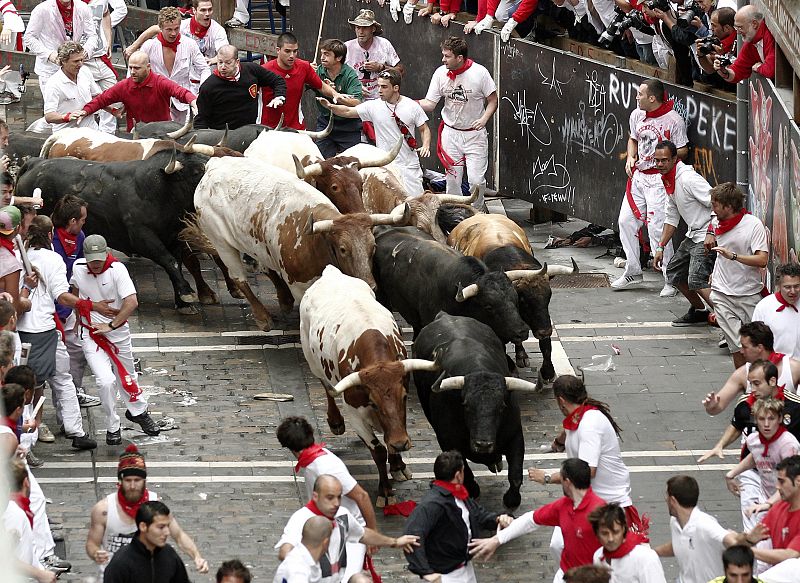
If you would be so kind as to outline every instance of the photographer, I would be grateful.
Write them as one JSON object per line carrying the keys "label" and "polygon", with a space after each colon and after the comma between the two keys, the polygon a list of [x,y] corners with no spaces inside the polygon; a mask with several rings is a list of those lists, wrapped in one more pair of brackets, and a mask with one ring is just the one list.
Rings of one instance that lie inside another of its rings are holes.
{"label": "photographer", "polygon": [[700,77],[701,81],[709,83],[719,88],[731,91],[735,91],[735,85],[726,81],[716,74],[714,63],[716,59],[732,54],[735,50],[736,36],[734,26],[735,10],[726,7],[715,10],[710,16],[710,29],[711,35],[695,41],[697,62],[703,73]]}
{"label": "photographer", "polygon": [[744,42],[739,55],[732,65],[728,66],[718,58],[714,60],[714,68],[724,80],[734,83],[749,78],[753,71],[769,79],[774,79],[775,62],[774,49],[774,39],[767,27],[764,15],[753,6],[749,5],[744,7],[736,13],[734,20],[734,28],[742,35]]}
{"label": "photographer", "polygon": [[[635,24],[630,27],[631,33],[636,45],[636,50],[641,62],[654,66],[659,66],[653,53],[652,46],[653,38],[652,29],[649,33],[639,27]],[[641,15],[641,5],[644,3],[639,0],[615,0],[618,8],[627,16],[630,17],[632,12],[637,11]],[[642,15],[641,21],[646,24]]]}
{"label": "photographer", "polygon": [[694,0],[685,3],[684,9],[679,16],[668,0],[650,0],[646,5],[645,14],[657,20],[654,25],[656,32],[671,49],[676,61],[676,83],[689,87],[693,86],[692,71],[692,62],[689,48],[697,37],[696,28],[692,26],[692,20],[702,15],[703,11]]}

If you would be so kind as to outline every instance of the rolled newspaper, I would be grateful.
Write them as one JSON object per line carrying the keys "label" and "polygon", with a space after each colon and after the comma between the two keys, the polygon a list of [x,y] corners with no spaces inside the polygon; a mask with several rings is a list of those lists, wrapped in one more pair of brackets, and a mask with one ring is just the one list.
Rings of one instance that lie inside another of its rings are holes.
{"label": "rolled newspaper", "polygon": [[33,268],[28,257],[21,235],[17,234],[14,239],[16,243],[26,274],[29,275],[33,273]]}

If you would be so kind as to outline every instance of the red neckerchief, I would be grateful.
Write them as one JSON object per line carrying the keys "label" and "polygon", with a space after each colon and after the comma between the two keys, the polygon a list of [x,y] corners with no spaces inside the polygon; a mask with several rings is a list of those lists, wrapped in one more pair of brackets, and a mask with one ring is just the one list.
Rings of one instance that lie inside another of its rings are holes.
{"label": "red neckerchief", "polygon": [[675,181],[677,166],[679,162],[677,162],[669,172],[665,174],[662,174],[662,181],[664,185],[666,191],[669,196],[674,194],[676,184]]}
{"label": "red neckerchief", "polygon": [[53,316],[55,324],[57,330],[61,336],[63,342],[66,346],[66,342],[65,331],[64,326],[59,317],[57,312],[53,312]]}
{"label": "red neckerchief", "polygon": [[325,443],[315,443],[301,451],[298,457],[297,463],[294,468],[294,472],[298,473],[301,469],[306,467],[319,457],[326,455],[327,451],[324,451]]}
{"label": "red neckerchief", "polygon": [[390,110],[392,118],[394,119],[401,134],[410,148],[415,151],[419,145],[413,136],[413,132],[408,127],[396,114],[396,110],[399,100],[393,109],[386,103],[387,108]]}
{"label": "red neckerchief", "polygon": [[469,497],[469,493],[463,485],[441,480],[434,480],[433,483],[434,486],[438,486],[446,490],[451,494],[458,500],[464,501]]}
{"label": "red neckerchief", "polygon": [[135,519],[138,510],[141,505],[149,501],[149,493],[146,487],[141,498],[137,501],[133,503],[130,502],[124,497],[121,484],[118,487],[117,499],[121,507],[125,513],[132,518]]}
{"label": "red neckerchief", "polygon": [[631,552],[637,545],[645,541],[642,536],[636,533],[629,531],[620,547],[614,551],[610,552],[603,549],[602,558],[606,563],[610,563],[611,559],[618,559],[622,558]]}
{"label": "red neckerchief", "polygon": [[787,307],[792,309],[796,312],[799,312],[796,306],[787,302],[783,297],[779,290],[778,292],[775,293],[776,300],[781,304],[776,310],[776,312],[782,312]]}
{"label": "red neckerchief", "polygon": [[460,68],[456,70],[447,70],[447,77],[452,80],[455,80],[458,75],[463,73],[469,69],[473,64],[473,60],[469,58],[465,60],[464,65]]}
{"label": "red neckerchief", "polygon": [[769,355],[768,360],[777,366],[779,366],[781,362],[786,355],[783,353],[774,352]]}
{"label": "red neckerchief", "polygon": [[96,274],[89,270],[87,264],[87,271],[95,277],[103,273],[109,269],[113,263],[118,262],[118,261],[112,254],[108,253],[103,266],[100,272]]}
{"label": "red neckerchief", "polygon": [[70,234],[66,229],[60,227],[55,229],[56,234],[67,256],[71,256],[75,251],[77,247],[77,240],[78,236]]}
{"label": "red neckerchief", "polygon": [[761,433],[758,433],[760,442],[764,445],[764,457],[767,457],[770,444],[776,441],[782,434],[786,432],[786,428],[781,424],[780,424],[775,434],[769,439],[765,439]]}
{"label": "red neckerchief", "polygon": [[18,425],[16,421],[7,416],[3,416],[0,420],[1,423],[11,429],[16,436]]}
{"label": "red neckerchief", "polygon": [[576,430],[578,427],[585,412],[592,410],[597,410],[597,407],[591,405],[583,404],[576,408],[570,415],[566,416],[562,422],[563,428],[567,430]]}
{"label": "red neckerchief", "polygon": [[[778,390],[774,397],[774,398],[781,401],[785,401],[785,385],[778,386]],[[755,393],[752,392],[748,394],[746,402],[751,409],[757,399]]]}
{"label": "red neckerchief", "polygon": [[24,496],[21,493],[17,492],[15,493],[11,493],[9,497],[19,508],[23,510],[30,524],[31,528],[33,528],[34,513],[31,509],[30,500],[29,498]]}
{"label": "red neckerchief", "polygon": [[729,53],[733,50],[736,40],[737,34],[733,33],[729,35],[725,39],[721,39],[721,45],[725,54]]}
{"label": "red neckerchief", "polygon": [[194,16],[190,20],[190,31],[192,35],[200,39],[204,38],[210,29],[210,23],[208,27],[204,27],[198,22]]}
{"label": "red neckerchief", "polygon": [[727,219],[723,220],[718,220],[718,226],[714,228],[714,235],[721,235],[731,230],[736,227],[746,214],[750,214],[745,209],[741,209],[738,213]]}
{"label": "red neckerchief", "polygon": [[657,118],[662,116],[668,113],[673,110],[674,104],[672,100],[666,100],[666,93],[664,96],[664,100],[661,106],[654,110],[646,113],[646,118]]}
{"label": "red neckerchief", "polygon": [[56,5],[63,21],[66,36],[71,39],[73,35],[73,5],[71,1],[69,7],[63,5],[60,0],[56,0]]}
{"label": "red neckerchief", "polygon": [[316,502],[312,499],[304,506],[307,508],[314,514],[318,516],[323,516],[329,519],[335,528],[336,524],[335,519],[331,519],[327,516],[320,510],[316,504]]}
{"label": "red neckerchief", "polygon": [[226,76],[221,73],[217,68],[213,72],[216,76],[227,81],[238,81],[240,74],[241,69],[239,68],[234,76]]}
{"label": "red neckerchief", "polygon": [[3,247],[10,251],[13,255],[15,251],[14,243],[12,239],[8,239],[5,237],[0,236],[0,247]]}
{"label": "red neckerchief", "polygon": [[163,48],[168,48],[176,52],[177,52],[177,48],[181,38],[179,33],[175,41],[171,43],[166,41],[163,36],[161,32],[158,32],[157,38],[161,44]]}

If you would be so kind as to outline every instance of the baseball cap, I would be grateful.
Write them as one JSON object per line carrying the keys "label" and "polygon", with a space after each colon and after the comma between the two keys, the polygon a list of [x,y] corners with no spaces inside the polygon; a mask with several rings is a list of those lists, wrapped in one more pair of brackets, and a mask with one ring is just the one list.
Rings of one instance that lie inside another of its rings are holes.
{"label": "baseball cap", "polygon": [[1,208],[0,209],[0,234],[9,235],[13,233],[16,228],[20,225],[22,217],[21,212],[16,206],[6,206]]}
{"label": "baseball cap", "polygon": [[108,252],[108,247],[105,238],[100,235],[94,234],[86,237],[83,244],[84,256],[87,262],[102,260],[106,259]]}

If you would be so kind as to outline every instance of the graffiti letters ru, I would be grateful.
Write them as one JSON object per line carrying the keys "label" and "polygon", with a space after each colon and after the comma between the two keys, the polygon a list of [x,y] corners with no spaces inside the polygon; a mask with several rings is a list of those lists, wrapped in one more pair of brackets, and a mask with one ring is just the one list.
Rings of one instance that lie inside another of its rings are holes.
{"label": "graffiti letters ru", "polygon": [[600,80],[597,71],[593,71],[587,75],[585,82],[587,91],[585,100],[581,100],[578,104],[578,111],[565,115],[561,131],[562,142],[566,145],[568,154],[575,150],[583,153],[590,153],[602,158],[611,156],[624,137],[623,127],[613,112],[607,112],[607,90]]}

